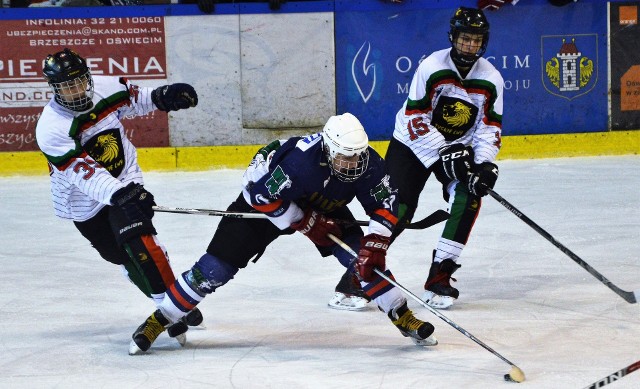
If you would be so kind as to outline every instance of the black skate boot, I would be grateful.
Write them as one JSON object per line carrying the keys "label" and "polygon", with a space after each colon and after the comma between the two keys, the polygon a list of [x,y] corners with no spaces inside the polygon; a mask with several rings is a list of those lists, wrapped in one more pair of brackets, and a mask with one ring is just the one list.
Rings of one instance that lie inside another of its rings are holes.
{"label": "black skate boot", "polygon": [[424,286],[425,290],[423,295],[423,299],[430,307],[441,309],[445,309],[451,306],[454,300],[459,297],[459,291],[450,284],[450,280],[457,281],[450,276],[461,266],[457,264],[451,259],[446,259],[441,262],[432,262],[428,278]]}
{"label": "black skate boot", "polygon": [[185,321],[186,324],[190,327],[195,327],[201,325],[203,321],[203,316],[201,312],[197,307],[192,310],[184,317]]}
{"label": "black skate boot", "polygon": [[400,331],[405,337],[409,337],[416,345],[430,346],[434,346],[438,343],[436,338],[432,335],[434,331],[433,325],[428,322],[424,322],[418,319],[414,316],[412,311],[408,309],[406,300],[401,306],[391,310],[388,315],[392,322]]}
{"label": "black skate boot", "polygon": [[186,333],[190,327],[195,327],[200,325],[203,321],[203,316],[197,307],[196,307],[183,317],[177,322],[171,325],[167,328],[167,332],[169,336],[176,339],[181,346],[185,346],[187,340]]}
{"label": "black skate boot", "polygon": [[331,308],[343,310],[358,311],[366,309],[368,304],[371,300],[369,296],[363,291],[359,281],[355,274],[347,270],[343,275],[339,282],[336,286],[334,295],[327,305]]}
{"label": "black skate boot", "polygon": [[145,322],[141,324],[132,336],[132,341],[129,348],[129,354],[132,355],[147,351],[160,334],[165,331],[166,328],[169,324],[169,320],[164,317],[160,310],[156,310],[153,314],[146,319]]}

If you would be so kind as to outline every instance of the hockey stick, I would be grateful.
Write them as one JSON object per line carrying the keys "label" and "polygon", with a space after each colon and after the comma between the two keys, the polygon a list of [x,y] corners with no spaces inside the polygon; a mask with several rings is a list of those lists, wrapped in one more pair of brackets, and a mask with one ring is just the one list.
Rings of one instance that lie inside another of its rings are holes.
{"label": "hockey stick", "polygon": [[519,218],[568,256],[575,262],[590,273],[593,276],[629,303],[637,303],[640,298],[640,290],[632,291],[626,291],[621,289],[588,264],[573,252],[559,242],[550,234],[539,226],[493,190],[489,188],[486,188],[489,195],[490,195],[508,210]]}
{"label": "hockey stick", "polygon": [[[384,274],[384,273],[374,268],[374,272],[394,286],[398,288],[421,305],[426,308],[432,313],[439,318],[485,349],[511,366],[511,369],[509,373],[504,375],[504,379],[509,381],[520,382],[524,381],[525,377],[521,369],[473,335],[442,314],[438,311],[431,307],[414,294],[404,287]],[[326,235],[333,241],[342,247],[346,251],[355,258],[357,258],[357,254],[348,245],[338,238],[331,234]]]}
{"label": "hockey stick", "polygon": [[[217,210],[201,209],[175,208],[160,206],[153,206],[154,211],[158,212],[201,215],[212,216],[217,216],[237,218],[249,218],[266,219],[267,215],[260,213],[223,211]],[[439,209],[434,212],[423,219],[416,222],[405,225],[404,228],[409,229],[425,229],[448,219],[450,213]],[[352,223],[361,226],[367,226],[370,221],[355,220],[357,221],[343,221],[347,224]]]}
{"label": "hockey stick", "polygon": [[632,373],[632,372],[640,369],[640,361],[638,361],[605,377],[584,388],[585,389],[594,389],[599,388],[608,384],[614,382],[628,374]]}

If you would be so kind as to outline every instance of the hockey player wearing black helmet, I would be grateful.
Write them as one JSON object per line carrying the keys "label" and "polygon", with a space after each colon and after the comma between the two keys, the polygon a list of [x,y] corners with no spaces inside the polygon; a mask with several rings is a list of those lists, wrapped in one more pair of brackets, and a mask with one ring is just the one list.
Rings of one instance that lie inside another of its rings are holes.
{"label": "hockey player wearing black helmet", "polygon": [[72,50],[65,48],[64,50],[52,55],[48,55],[45,61],[43,72],[45,78],[54,92],[55,99],[60,105],[73,111],[84,111],[92,107],[92,100],[94,92],[93,80],[89,69],[85,60]]}
{"label": "hockey player wearing black helmet", "polygon": [[452,47],[451,54],[451,58],[458,68],[467,71],[486,51],[489,39],[489,24],[482,11],[478,9],[459,7],[450,21],[449,40]]}
{"label": "hockey player wearing black helmet", "polygon": [[[459,260],[478,216],[487,187],[492,189],[498,177],[498,168],[494,162],[500,148],[502,123],[504,81],[496,68],[484,57],[489,39],[489,22],[481,10],[460,6],[451,17],[448,35],[451,47],[434,52],[421,62],[411,82],[408,97],[396,115],[395,128],[385,158],[387,169],[398,190],[400,203],[399,220],[392,236],[392,241],[401,233],[403,225],[411,221],[418,206],[418,200],[428,178],[432,175],[442,184],[443,196],[448,203],[451,216],[447,221],[431,257],[425,259],[430,265],[425,284],[423,298],[431,307],[448,308],[459,296],[459,291],[451,284],[452,274],[460,268]],[[335,294],[328,304],[333,308],[359,310],[367,306],[353,279],[345,275],[335,289]]]}
{"label": "hockey player wearing black helmet", "polygon": [[[155,89],[136,85],[125,78],[99,75],[92,76],[87,61],[71,49],[66,48],[47,56],[44,62],[43,75],[55,94],[44,108],[36,127],[37,144],[49,163],[52,202],[56,216],[73,221],[76,228],[104,260],[119,266],[134,285],[143,293],[157,303],[161,301],[167,288],[174,279],[167,252],[159,241],[152,221],[154,197],[144,186],[142,171],[138,163],[136,148],[127,136],[121,118],[129,116],[145,115],[157,109],[167,111],[193,107],[197,105],[197,94],[189,84],[174,84],[161,86]],[[188,324],[196,324],[202,321],[200,311],[193,311],[185,322],[177,323],[168,332],[182,344],[186,341],[185,334]]]}

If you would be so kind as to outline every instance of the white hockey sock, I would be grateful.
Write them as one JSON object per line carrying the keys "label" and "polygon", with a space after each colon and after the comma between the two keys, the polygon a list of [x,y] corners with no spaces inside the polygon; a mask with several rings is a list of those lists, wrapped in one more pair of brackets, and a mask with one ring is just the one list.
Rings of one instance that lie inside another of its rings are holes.
{"label": "white hockey sock", "polygon": [[163,293],[159,294],[151,294],[151,298],[156,306],[158,307],[162,302],[165,297],[166,293]]}
{"label": "white hockey sock", "polygon": [[[400,306],[406,301],[406,299],[398,288],[394,287],[373,300],[384,312],[388,314],[391,310]],[[364,288],[365,284],[366,286],[366,282],[362,282]]]}
{"label": "white hockey sock", "polygon": [[167,291],[164,298],[158,307],[167,318],[172,322],[176,322],[194,308],[200,302],[204,299],[204,297],[195,292],[184,279],[181,275]]}
{"label": "white hockey sock", "polygon": [[434,262],[440,262],[445,259],[449,258],[456,262],[465,246],[464,244],[460,243],[444,238],[440,238],[436,247],[436,252],[434,258]]}

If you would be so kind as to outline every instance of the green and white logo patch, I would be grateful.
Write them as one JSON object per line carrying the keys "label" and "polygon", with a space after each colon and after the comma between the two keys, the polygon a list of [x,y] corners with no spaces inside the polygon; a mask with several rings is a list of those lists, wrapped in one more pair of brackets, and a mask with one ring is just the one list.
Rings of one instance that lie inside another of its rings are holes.
{"label": "green and white logo patch", "polygon": [[291,181],[288,175],[287,176],[279,165],[271,172],[271,176],[265,183],[266,186],[270,195],[274,197],[280,193],[284,189],[291,187]]}

